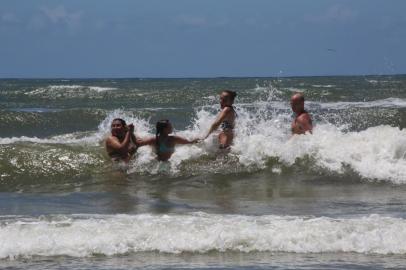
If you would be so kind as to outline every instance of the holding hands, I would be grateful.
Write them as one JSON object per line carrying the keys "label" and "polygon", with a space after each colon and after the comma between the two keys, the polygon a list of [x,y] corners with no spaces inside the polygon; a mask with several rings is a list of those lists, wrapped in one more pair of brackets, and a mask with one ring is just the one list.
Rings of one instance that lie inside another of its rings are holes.
{"label": "holding hands", "polygon": [[131,123],[131,124],[125,126],[126,132],[130,132],[131,134],[134,133],[134,124]]}

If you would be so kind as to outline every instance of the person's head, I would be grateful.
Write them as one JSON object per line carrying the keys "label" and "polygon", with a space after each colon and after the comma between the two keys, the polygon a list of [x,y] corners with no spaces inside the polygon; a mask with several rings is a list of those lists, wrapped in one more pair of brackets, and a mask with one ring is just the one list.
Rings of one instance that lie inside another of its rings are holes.
{"label": "person's head", "polygon": [[297,114],[299,114],[303,112],[304,110],[304,103],[305,99],[303,94],[301,93],[295,93],[291,98],[291,102],[290,100],[292,111],[295,112]]}
{"label": "person's head", "polygon": [[156,123],[156,136],[164,135],[165,136],[171,133],[172,133],[173,129],[171,124],[169,120],[161,120]]}
{"label": "person's head", "polygon": [[119,118],[116,118],[112,121],[111,126],[111,132],[113,136],[121,136],[125,135],[126,130],[127,132],[127,127],[126,123],[123,119]]}
{"label": "person's head", "polygon": [[228,90],[224,90],[220,95],[220,103],[221,107],[230,106],[232,105],[236,96],[237,96],[236,92]]}

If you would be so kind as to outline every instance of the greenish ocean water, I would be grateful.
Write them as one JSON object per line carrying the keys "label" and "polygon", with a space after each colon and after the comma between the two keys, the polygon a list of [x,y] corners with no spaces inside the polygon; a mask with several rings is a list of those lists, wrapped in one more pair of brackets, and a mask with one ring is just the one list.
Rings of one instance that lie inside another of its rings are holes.
{"label": "greenish ocean water", "polygon": [[[363,269],[402,268],[405,264],[406,244],[406,132],[406,75],[391,76],[307,77],[281,78],[145,79],[72,79],[37,80],[31,79],[1,79],[0,84],[0,262],[1,268],[60,269],[124,269],[147,268],[151,269],[184,268],[213,269]],[[224,89],[232,89],[238,93],[235,105],[238,116],[235,141],[228,155],[219,152],[215,135],[196,145],[178,147],[169,164],[160,164],[151,148],[141,147],[128,166],[113,164],[106,155],[103,142],[108,135],[111,121],[118,116],[135,125],[136,136],[153,137],[155,121],[170,118],[178,135],[193,138],[204,134],[219,111],[218,94]],[[289,96],[298,91],[305,93],[307,110],[311,113],[315,126],[313,135],[295,136],[290,135],[290,123],[293,117],[289,105]]]}

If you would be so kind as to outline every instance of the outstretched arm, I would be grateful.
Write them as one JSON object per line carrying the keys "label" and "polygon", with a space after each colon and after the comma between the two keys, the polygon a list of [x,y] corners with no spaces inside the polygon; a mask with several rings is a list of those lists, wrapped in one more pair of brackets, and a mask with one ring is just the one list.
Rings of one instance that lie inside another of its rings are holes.
{"label": "outstretched arm", "polygon": [[199,139],[189,140],[185,138],[177,136],[173,136],[175,144],[191,144],[196,143],[200,141]]}
{"label": "outstretched arm", "polygon": [[225,107],[220,113],[214,122],[211,126],[207,134],[204,138],[205,139],[214,131],[220,126],[221,122],[223,122],[226,117],[228,113],[232,109],[229,107]]}
{"label": "outstretched arm", "polygon": [[149,137],[151,138],[141,139],[137,139],[136,142],[137,146],[139,147],[147,145],[155,145],[156,143],[156,138],[154,137]]}

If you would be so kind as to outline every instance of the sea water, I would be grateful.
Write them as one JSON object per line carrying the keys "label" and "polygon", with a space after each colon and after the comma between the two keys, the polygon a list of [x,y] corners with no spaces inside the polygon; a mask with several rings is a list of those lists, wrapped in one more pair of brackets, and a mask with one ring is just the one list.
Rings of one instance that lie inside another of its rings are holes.
{"label": "sea water", "polygon": [[[406,76],[360,76],[354,77],[239,78],[173,79],[0,80],[0,268],[59,269],[165,269],[170,268],[229,269],[362,269],[403,268],[406,263],[406,91]],[[129,164],[113,164],[105,153],[103,141],[109,135],[112,118],[120,117],[135,125],[136,136],[142,138],[154,136],[154,123],[160,119],[170,119],[177,135],[192,139],[205,134],[219,111],[219,93],[225,89],[235,90],[238,94],[235,104],[237,115],[234,144],[228,154],[219,151],[215,134],[199,144],[179,146],[168,164],[157,162],[155,152],[148,146],[140,148]],[[303,92],[306,99],[306,108],[312,116],[315,127],[312,135],[292,136],[289,127],[293,117],[288,101],[294,92]]]}

